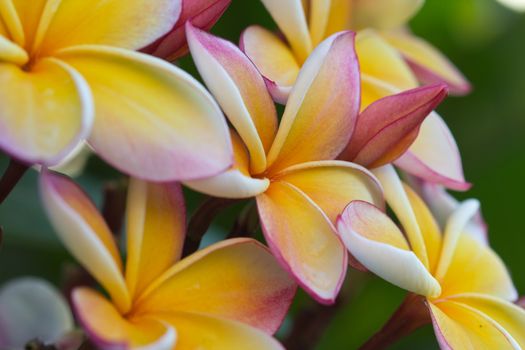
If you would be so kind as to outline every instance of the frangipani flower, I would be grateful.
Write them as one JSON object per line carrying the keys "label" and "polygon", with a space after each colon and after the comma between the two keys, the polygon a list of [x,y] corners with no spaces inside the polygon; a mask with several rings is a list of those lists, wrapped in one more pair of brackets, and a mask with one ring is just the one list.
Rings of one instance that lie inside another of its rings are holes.
{"label": "frangipani flower", "polygon": [[16,158],[30,164],[57,165],[85,138],[101,157],[120,170],[138,177],[160,181],[201,178],[219,173],[231,165],[231,150],[226,124],[216,103],[197,81],[181,70],[159,59],[132,51],[146,46],[170,30],[178,19],[181,9],[180,0],[108,0],[53,1],[47,0],[5,0],[0,3],[0,148]]}
{"label": "frangipani flower", "polygon": [[[359,109],[359,70],[354,48],[354,34],[350,32],[337,33],[319,45],[303,66],[292,90],[279,126],[275,107],[260,74],[248,58],[234,45],[197,29],[188,24],[187,33],[190,50],[199,71],[235,129],[231,131],[234,145],[235,164],[229,171],[209,179],[186,182],[192,188],[218,197],[237,198],[255,197],[264,234],[270,247],[282,264],[313,297],[324,303],[331,303],[337,295],[347,269],[347,255],[334,230],[335,219],[350,201],[358,199],[382,205],[381,189],[375,178],[364,168],[354,163],[334,160],[346,146],[355,128]],[[413,93],[426,102],[407,96],[397,97],[399,117],[402,111],[413,111],[432,104],[442,92],[439,86],[430,91],[426,89]],[[394,136],[386,133],[384,139],[394,143]],[[418,118],[417,113],[409,113],[406,118]]]}
{"label": "frangipani flower", "polygon": [[[390,29],[403,26],[422,5],[422,0],[337,0],[315,1],[287,0],[261,0],[286,38],[287,42],[271,32],[258,26],[247,27],[241,38],[240,46],[261,72],[274,99],[279,102],[285,103],[302,66],[309,55],[321,41],[338,31],[350,29],[359,29],[356,39],[356,49],[360,64],[362,89],[361,106],[362,110],[380,98],[417,87],[416,73],[423,83],[445,81],[453,92],[467,92],[469,85],[459,72],[440,54],[428,44],[404,31]],[[454,190],[466,190],[471,186],[465,181],[460,154],[452,134],[440,116],[433,112],[424,122],[419,136],[407,153],[396,164],[406,171],[433,183],[439,183]]]}
{"label": "frangipani flower", "polygon": [[352,202],[338,220],[339,232],[347,247],[363,265],[384,279],[411,292],[424,296],[432,321],[438,341],[442,349],[525,349],[525,311],[512,303],[518,297],[508,272],[499,257],[485,244],[464,231],[467,225],[479,208],[479,203],[474,200],[465,201],[450,215],[443,233],[425,204],[415,192],[402,183],[391,165],[374,171],[384,186],[387,201],[405,229],[404,235],[391,220],[377,208],[365,202]]}
{"label": "frangipani flower", "polygon": [[181,188],[176,184],[154,184],[132,179],[128,196],[127,219],[127,260],[125,268],[110,230],[99,213],[80,188],[67,178],[45,171],[41,177],[41,192],[46,209],[60,237],[69,250],[106,291],[109,298],[92,289],[84,287],[76,288],[71,295],[78,318],[92,340],[103,349],[127,348],[138,349],[282,349],[271,336],[279,327],[293,298],[296,287],[265,247],[253,240],[244,238],[224,241],[202,250],[180,261],[185,232],[185,212]]}
{"label": "frangipani flower", "polygon": [[142,51],[170,61],[175,60],[188,52],[185,30],[185,25],[186,21],[190,21],[194,26],[207,31],[219,20],[230,4],[232,0],[182,0],[182,10],[179,18],[172,30],[154,43],[143,49]]}

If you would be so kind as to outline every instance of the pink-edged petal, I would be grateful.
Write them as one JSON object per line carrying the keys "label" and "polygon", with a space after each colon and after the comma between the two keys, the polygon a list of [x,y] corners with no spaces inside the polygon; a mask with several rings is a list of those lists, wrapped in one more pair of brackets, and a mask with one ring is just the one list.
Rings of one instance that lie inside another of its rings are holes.
{"label": "pink-edged petal", "polygon": [[90,133],[94,115],[92,94],[88,85],[82,76],[78,72],[62,62],[52,58],[40,60],[29,73],[12,64],[0,63],[0,147],[9,154],[29,164],[39,163],[48,166],[58,164]]}
{"label": "pink-edged petal", "polygon": [[76,288],[72,294],[72,301],[76,316],[85,331],[92,342],[102,349],[122,349],[145,350],[171,350],[175,347],[177,339],[177,331],[166,323],[150,317],[136,317],[128,319],[124,316],[106,299],[99,292],[86,288]]}
{"label": "pink-edged petal", "polygon": [[312,54],[302,68],[290,95],[274,142],[268,155],[268,163],[274,171],[302,162],[334,159],[346,145],[353,132],[359,110],[360,92],[360,83],[359,66],[355,52],[354,44],[355,34],[351,32],[341,32],[332,36],[321,43]]}
{"label": "pink-edged petal", "polygon": [[218,175],[209,178],[198,180],[184,182],[185,185],[199,192],[205,193],[212,196],[224,198],[250,198],[264,192],[271,183],[267,178],[256,178],[251,176],[250,171],[250,160],[248,152],[243,142],[237,133],[232,130],[231,137],[234,154],[234,164],[226,171]]}
{"label": "pink-edged petal", "polygon": [[74,326],[72,315],[66,300],[57,289],[46,281],[31,277],[23,277],[7,282],[0,290],[0,349],[23,349],[28,342],[36,338],[46,343],[51,344],[56,342],[68,332],[72,331]]}
{"label": "pink-edged petal", "polygon": [[346,250],[336,234],[335,229],[328,218],[315,203],[308,198],[304,193],[294,186],[285,182],[273,182],[267,191],[257,197],[257,204],[263,232],[270,247],[281,264],[311,296],[319,302],[325,304],[333,303],[340,289],[346,273],[348,261]]}
{"label": "pink-edged petal", "polygon": [[354,0],[352,9],[353,13],[353,24],[356,28],[361,29],[370,27],[380,29],[394,29],[404,25],[417,13],[424,4],[424,0]]}
{"label": "pink-edged petal", "polygon": [[236,46],[231,43],[200,30],[187,23],[186,27],[190,49],[194,60],[201,75],[209,88],[221,106],[223,110],[243,140],[249,151],[252,172],[261,174],[266,168],[266,154],[272,144],[277,128],[277,116],[275,106],[266,88],[265,82],[251,61]]}
{"label": "pink-edged petal", "polygon": [[421,82],[425,84],[429,84],[439,82],[444,82],[448,84],[451,93],[455,95],[463,95],[468,94],[471,90],[471,85],[463,75],[446,57],[430,44],[422,39],[417,37],[406,31],[392,31],[383,33],[383,37],[403,55],[414,73]]}
{"label": "pink-edged petal", "polygon": [[266,29],[259,26],[249,26],[241,35],[239,46],[255,65],[263,76],[269,91],[275,101],[282,104],[286,104],[290,92],[300,70],[300,66],[291,49],[280,37]]}
{"label": "pink-edged petal", "polygon": [[176,264],[148,288],[136,303],[136,310],[140,313],[171,313],[175,312],[198,313],[242,322],[272,334],[279,328],[287,312],[297,287],[293,281],[279,265],[268,249],[253,239],[240,238],[223,241],[197,252]]}
{"label": "pink-edged petal", "polygon": [[96,115],[94,127],[89,142],[99,155],[120,170],[135,177],[152,181],[163,181],[186,180],[213,176],[227,169],[232,163],[231,146],[226,122],[219,107],[202,85],[184,71],[166,62],[147,55],[125,50],[102,46],[78,46],[63,50],[55,54],[62,60],[66,61],[82,74],[89,84],[94,96]]}
{"label": "pink-edged petal", "polygon": [[143,49],[143,52],[171,61],[175,60],[188,52],[188,48],[186,40],[185,26],[186,22],[190,22],[196,27],[208,32],[220,18],[230,5],[231,0],[182,0],[182,12],[177,22],[170,32],[149,46]]}
{"label": "pink-edged petal", "polygon": [[283,33],[293,49],[295,56],[299,62],[304,62],[312,50],[312,44],[309,32],[303,4],[302,0],[289,0],[284,2],[279,0],[261,0],[264,5]]}
{"label": "pink-edged petal", "polygon": [[135,179],[131,179],[129,184],[127,206],[127,259],[125,276],[128,289],[132,298],[139,295],[153,281],[180,259],[186,231],[186,211],[181,186],[177,183],[150,183]]}
{"label": "pink-edged petal", "polygon": [[419,135],[407,152],[395,161],[395,165],[407,172],[431,183],[440,184],[450,189],[461,191],[466,191],[471,187],[470,183],[466,182],[464,176],[461,158],[458,147],[449,129],[441,117],[433,111],[432,114],[425,119],[421,126]]}
{"label": "pink-edged petal", "polygon": [[442,290],[439,283],[410,249],[409,245],[403,234],[391,220],[380,210],[371,204],[360,201],[353,201],[344,211],[337,223],[338,232],[346,246],[353,256],[369,270],[393,284],[412,292],[422,295],[431,297],[439,296]]}
{"label": "pink-edged petal", "polygon": [[447,95],[446,85],[441,84],[418,88],[395,95],[389,96],[379,100],[368,107],[359,115],[354,133],[350,141],[340,158],[360,164],[367,167],[373,168],[392,162],[404,153],[416,138],[421,124],[429,114]]}
{"label": "pink-edged petal", "polygon": [[71,253],[106,290],[110,295],[118,308],[124,312],[129,310],[131,302],[122,273],[122,263],[115,240],[106,223],[94,205],[80,187],[66,177],[43,170],[40,179],[40,190],[46,211],[59,237]]}

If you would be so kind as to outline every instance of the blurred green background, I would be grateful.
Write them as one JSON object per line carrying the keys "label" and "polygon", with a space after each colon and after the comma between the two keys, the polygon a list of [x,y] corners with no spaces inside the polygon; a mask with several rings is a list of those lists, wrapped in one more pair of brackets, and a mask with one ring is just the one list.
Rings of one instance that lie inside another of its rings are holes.
{"label": "blurred green background", "polygon": [[[458,194],[458,198],[475,197],[481,200],[485,217],[490,227],[490,242],[507,264],[519,291],[525,295],[525,226],[520,220],[525,217],[525,188],[522,184],[525,176],[525,15],[511,12],[492,0],[428,0],[425,6],[411,24],[414,31],[438,47],[460,68],[473,84],[475,90],[467,97],[447,99],[439,111],[448,123],[456,138],[462,153],[466,177],[475,185],[468,194]],[[0,209],[0,224],[4,229],[4,240],[0,254],[0,283],[16,276],[25,275],[41,276],[60,285],[65,262],[72,261],[55,237],[43,213],[38,196],[36,172],[31,170]],[[402,291],[370,275],[354,272],[347,277],[347,287],[352,288],[354,297],[336,316],[324,335],[317,349],[355,349],[383,324],[405,295]],[[232,6],[214,29],[215,33],[236,42],[240,33],[246,26],[257,23],[273,27],[271,20],[258,0],[233,0]],[[92,158],[79,181],[100,204],[102,185],[110,179],[116,179],[120,176],[99,160]],[[430,327],[424,327],[392,348],[398,349],[438,349]],[[221,215],[209,236],[208,241],[217,239],[231,228],[237,207]],[[198,195],[189,192],[188,205],[191,211],[200,200]],[[301,294],[296,305],[309,304],[308,298]],[[0,171],[7,165],[7,160],[3,155],[0,159]],[[181,64],[192,71],[189,59],[184,59]],[[289,322],[283,327],[285,333]]]}

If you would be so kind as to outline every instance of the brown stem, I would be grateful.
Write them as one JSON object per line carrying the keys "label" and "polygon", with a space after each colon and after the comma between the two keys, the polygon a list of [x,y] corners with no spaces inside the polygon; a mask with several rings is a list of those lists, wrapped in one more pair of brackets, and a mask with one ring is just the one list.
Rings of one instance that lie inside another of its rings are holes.
{"label": "brown stem", "polygon": [[377,350],[384,349],[411,333],[415,330],[427,324],[431,323],[430,315],[426,306],[424,297],[410,293],[401,305],[383,327],[364,344],[360,348],[360,350]]}
{"label": "brown stem", "polygon": [[123,223],[126,207],[126,200],[127,196],[126,191],[126,184],[121,181],[107,183],[104,187],[104,197],[102,214],[108,226],[115,236],[119,238]]}
{"label": "brown stem", "polygon": [[252,202],[245,206],[237,218],[227,238],[248,237],[253,237],[257,231],[259,227],[259,217],[256,205]]}
{"label": "brown stem", "polygon": [[30,167],[12,158],[0,181],[0,204],[2,204],[23,176],[28,169]]}
{"label": "brown stem", "polygon": [[214,219],[222,210],[238,201],[237,199],[229,199],[212,197],[208,197],[195,212],[191,218],[188,225],[186,238],[183,250],[183,258],[195,252],[199,247],[203,237],[207,231]]}

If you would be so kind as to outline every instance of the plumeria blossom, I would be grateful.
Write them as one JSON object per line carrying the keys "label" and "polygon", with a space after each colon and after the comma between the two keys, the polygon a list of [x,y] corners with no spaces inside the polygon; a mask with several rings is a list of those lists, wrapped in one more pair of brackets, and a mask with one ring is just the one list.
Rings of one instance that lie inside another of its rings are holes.
{"label": "plumeria blossom", "polygon": [[72,254],[103,287],[108,297],[91,288],[79,287],[72,291],[72,300],[77,317],[93,342],[103,349],[278,349],[283,348],[271,336],[280,326],[295,293],[296,285],[280,267],[269,251],[255,240],[243,238],[223,241],[180,260],[185,233],[185,209],[180,185],[173,183],[154,184],[134,179],[130,182],[127,207],[127,258],[125,268],[110,230],[95,207],[78,186],[65,177],[46,171],[41,176],[41,193],[49,216],[63,242]]}
{"label": "plumeria blossom", "polygon": [[43,280],[31,277],[23,277],[10,281],[0,289],[0,348],[7,350],[23,350],[29,341],[37,340],[45,344],[54,345],[57,350],[77,350],[82,340],[82,336],[74,331],[73,317],[66,300],[55,287]]}
{"label": "plumeria blossom", "polygon": [[508,272],[499,257],[486,245],[464,230],[480,208],[476,200],[464,201],[449,217],[443,232],[428,208],[419,196],[409,187],[403,184],[391,166],[387,166],[374,171],[384,186],[387,201],[404,228],[404,233],[379,209],[368,203],[354,202],[347,207],[338,221],[338,230],[347,247],[364,266],[386,280],[413,293],[424,296],[441,349],[525,349],[525,311],[513,303],[518,297]]}
{"label": "plumeria blossom", "polygon": [[159,59],[134,51],[150,44],[173,28],[181,13],[181,0],[109,0],[54,1],[48,0],[3,0],[0,4],[0,148],[23,162],[50,166],[58,164],[85,139],[98,155],[120,170],[140,178],[159,181],[199,178],[218,174],[231,164],[232,156],[227,127],[220,110],[212,98],[198,82],[185,72]]}
{"label": "plumeria blossom", "polygon": [[[186,182],[192,188],[217,197],[238,198],[255,197],[265,237],[274,254],[305,290],[322,303],[330,303],[334,301],[345,275],[347,266],[347,253],[335,233],[334,223],[337,216],[350,201],[360,199],[381,206],[383,201],[380,187],[377,181],[364,167],[346,161],[334,160],[345,148],[352,133],[368,136],[367,123],[358,126],[359,98],[359,68],[354,49],[354,32],[337,33],[319,45],[302,67],[292,91],[279,125],[275,107],[260,74],[250,60],[232,43],[213,36],[188,24],[187,33],[190,50],[201,76],[218,101],[233,126],[231,130],[236,163],[229,171],[209,179]],[[421,120],[420,114],[413,112],[431,107],[422,118],[442,99],[443,87],[435,86],[392,98],[399,103],[393,119]],[[395,135],[380,132],[378,138],[384,140],[367,149],[368,142],[362,142],[359,146],[379,157],[388,150],[381,146],[395,143]],[[380,111],[374,109],[368,114],[373,117],[379,115]],[[384,106],[395,104],[387,101]]]}
{"label": "plumeria blossom", "polygon": [[[278,102],[285,103],[301,68],[308,56],[322,40],[341,30],[358,29],[356,48],[360,63],[361,77],[361,110],[380,98],[417,87],[419,77],[422,83],[446,82],[452,92],[467,92],[470,86],[460,73],[439,53],[427,43],[409,34],[407,30],[399,30],[417,11],[424,2],[420,0],[338,0],[316,1],[286,0],[262,0],[287,41],[260,26],[251,26],[241,35],[240,46],[255,64],[264,77],[273,98]],[[455,190],[467,190],[471,185],[465,181],[460,154],[454,138],[442,118],[433,112],[424,122],[418,138],[397,164],[402,169],[433,183],[438,183]]]}

